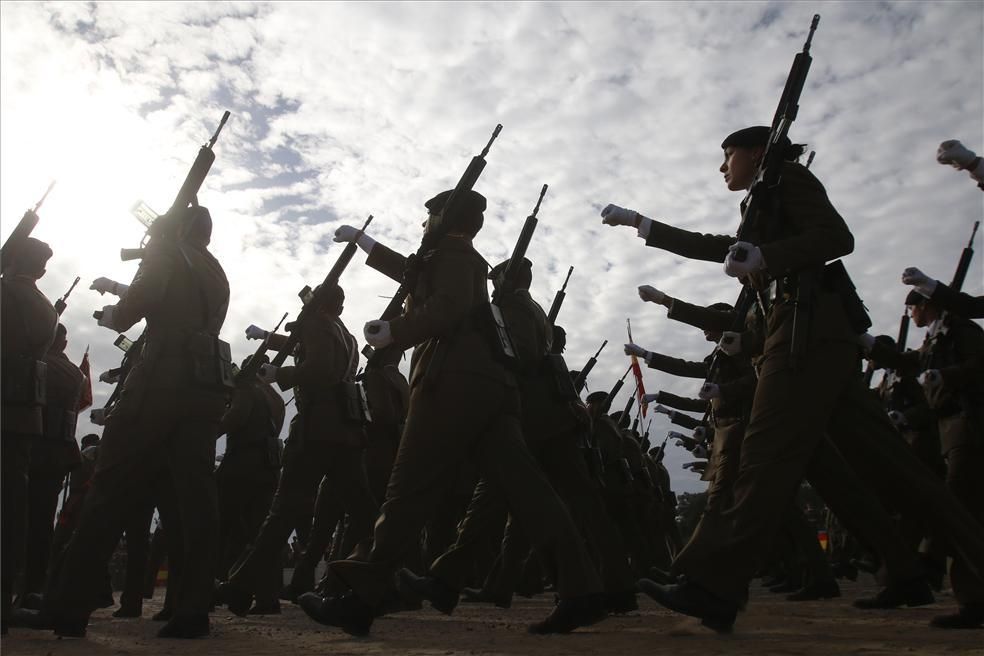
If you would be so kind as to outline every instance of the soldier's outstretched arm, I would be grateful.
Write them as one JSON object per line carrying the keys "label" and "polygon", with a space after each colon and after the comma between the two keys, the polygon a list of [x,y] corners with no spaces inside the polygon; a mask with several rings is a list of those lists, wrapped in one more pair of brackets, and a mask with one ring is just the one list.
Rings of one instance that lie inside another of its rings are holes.
{"label": "soldier's outstretched arm", "polygon": [[646,217],[635,211],[610,204],[602,211],[603,223],[607,225],[623,225],[637,228],[639,237],[645,240],[647,246],[659,248],[692,259],[717,262],[724,262],[729,247],[737,241],[736,237],[727,235],[713,235],[683,230]]}

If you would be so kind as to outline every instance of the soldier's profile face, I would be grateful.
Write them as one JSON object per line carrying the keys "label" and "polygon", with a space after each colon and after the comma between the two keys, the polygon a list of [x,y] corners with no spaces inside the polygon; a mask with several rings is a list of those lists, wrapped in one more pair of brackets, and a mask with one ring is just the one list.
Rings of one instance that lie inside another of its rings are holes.
{"label": "soldier's profile face", "polygon": [[724,180],[729,190],[734,191],[748,190],[754,180],[762,150],[761,148],[751,148],[728,146],[724,151],[724,160],[719,170],[724,176]]}

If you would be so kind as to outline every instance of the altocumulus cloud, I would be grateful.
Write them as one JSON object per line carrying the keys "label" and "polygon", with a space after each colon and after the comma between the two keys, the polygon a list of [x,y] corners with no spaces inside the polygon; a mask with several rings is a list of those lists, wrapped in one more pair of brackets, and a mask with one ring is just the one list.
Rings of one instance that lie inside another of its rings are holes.
{"label": "altocumulus cloud", "polygon": [[[394,248],[410,252],[418,242],[423,200],[452,184],[498,122],[506,125],[478,188],[490,198],[486,227],[476,245],[491,263],[506,257],[542,183],[551,184],[530,254],[535,263],[534,295],[547,305],[570,264],[576,267],[560,322],[569,329],[568,361],[577,367],[607,338],[611,343],[592,376],[591,388],[609,387],[624,370],[625,317],[632,317],[636,341],[651,349],[699,360],[709,349],[698,332],[667,320],[662,309],[639,303],[635,286],[648,283],[696,303],[732,300],[738,291],[717,265],[689,261],[645,247],[630,231],[601,227],[597,211],[611,201],[691,230],[733,233],[739,198],[725,190],[718,171],[721,138],[735,128],[770,120],[792,56],[802,45],[814,8],[824,15],[813,45],[814,63],[792,137],[818,150],[814,170],[853,229],[858,246],[846,262],[873,315],[876,332],[893,332],[905,291],[898,280],[902,268],[912,264],[948,279],[973,221],[982,215],[982,197],[967,178],[933,161],[937,143],[953,137],[984,151],[981,120],[984,7],[979,3],[672,3],[467,3],[167,3],[4,3],[0,6],[2,202],[4,236],[53,176],[60,178],[36,231],[57,253],[41,288],[52,298],[61,294],[75,275],[128,280],[135,268],[116,259],[118,247],[136,245],[142,230],[127,214],[133,200],[143,199],[160,212],[168,206],[200,143],[208,137],[225,108],[234,114],[216,148],[217,162],[200,195],[217,220],[213,248],[230,275],[233,297],[223,336],[241,359],[250,349],[241,332],[250,323],[267,325],[298,306],[297,289],[322,279],[339,249],[330,240],[336,226],[376,214],[373,235]],[[89,314],[109,300],[79,288],[65,316],[75,360],[89,342],[95,372],[114,367],[120,357]],[[345,318],[354,334],[381,311],[394,285],[363,265],[359,255],[344,277],[348,298]],[[700,383],[645,371],[647,387],[693,396]],[[678,466],[691,455],[671,448],[667,461],[676,489],[697,490],[703,485]],[[966,282],[968,291],[982,292],[981,257]],[[670,426],[658,416],[651,438],[657,443]],[[106,401],[107,385],[96,385],[96,404]]]}

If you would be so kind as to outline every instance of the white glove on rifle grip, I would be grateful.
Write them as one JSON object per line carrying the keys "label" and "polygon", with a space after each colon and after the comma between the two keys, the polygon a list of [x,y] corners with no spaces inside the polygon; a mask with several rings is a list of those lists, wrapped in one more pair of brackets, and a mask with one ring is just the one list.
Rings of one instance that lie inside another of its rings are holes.
{"label": "white glove on rifle grip", "polygon": [[279,368],[270,364],[262,364],[259,369],[258,376],[263,382],[270,384],[276,383],[277,372]]}
{"label": "white glove on rifle grip", "polygon": [[364,335],[366,342],[375,348],[384,348],[393,342],[389,321],[374,320],[366,323],[364,327]]}
{"label": "white glove on rifle grip", "polygon": [[105,305],[102,309],[100,314],[97,319],[97,325],[115,330],[113,327],[113,322],[115,307],[115,305]]}
{"label": "white glove on rifle grip", "polygon": [[[737,241],[729,247],[729,251],[724,263],[724,271],[728,276],[738,278],[744,277],[751,273],[764,269],[766,265],[763,254],[758,247],[748,242]],[[739,251],[744,252],[745,256],[743,260],[739,261],[736,257]]]}
{"label": "white glove on rifle grip", "polygon": [[734,356],[741,352],[741,333],[729,331],[724,331],[718,345],[722,352],[729,356]]}

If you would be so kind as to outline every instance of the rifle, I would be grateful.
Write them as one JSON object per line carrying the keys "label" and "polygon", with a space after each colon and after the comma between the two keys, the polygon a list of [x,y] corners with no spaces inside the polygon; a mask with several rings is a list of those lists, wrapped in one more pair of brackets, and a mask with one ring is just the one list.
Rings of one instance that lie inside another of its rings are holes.
{"label": "rifle", "polygon": [[554,299],[547,315],[552,326],[555,322],[566,296],[566,288],[572,274],[574,267],[570,266],[566,277],[561,289],[556,292]]}
{"label": "rifle", "polygon": [[[147,226],[147,231],[138,248],[132,249],[121,249],[121,261],[128,261],[142,258],[152,236],[156,233],[160,233],[162,225],[165,231],[168,223],[175,222],[180,219],[181,211],[191,206],[198,206],[197,195],[215,159],[213,147],[230,115],[230,111],[225,111],[216,130],[210,139],[201,146],[197,155],[169,210],[165,214],[155,218]],[[132,210],[136,213],[137,207]],[[162,220],[165,224],[159,224]]]}
{"label": "rifle", "polygon": [[[154,234],[163,236],[170,223],[180,218],[181,212],[192,204],[197,205],[197,194],[215,159],[213,147],[230,115],[230,111],[225,111],[218,127],[209,141],[201,146],[197,156],[168,212],[157,218],[148,226],[139,249],[121,249],[121,260],[126,261],[143,257],[146,247]],[[133,344],[140,348],[129,348],[125,353],[120,365],[118,383],[103,409],[104,413],[108,414],[117,400],[129,372],[134,364],[132,360],[135,354],[141,352],[146,329]],[[99,309],[93,313],[94,318],[100,319],[103,313]]]}
{"label": "rifle", "polygon": [[574,381],[574,388],[579,395],[585,387],[587,376],[596,364],[598,357],[607,344],[608,340],[605,340],[594,356],[592,356],[578,374]]}
{"label": "rifle", "polygon": [[549,185],[544,184],[532,213],[527,217],[516,244],[506,265],[493,285],[493,291],[491,299],[492,304],[498,306],[503,298],[508,296],[515,291],[517,278],[534,232],[538,222],[537,214]]}
{"label": "rifle", "polygon": [[347,244],[318,289],[312,292],[309,286],[305,286],[298,295],[302,300],[302,308],[296,320],[286,327],[290,334],[279,349],[278,353],[270,364],[279,368],[293,352],[299,340],[300,329],[312,314],[320,310],[328,292],[338,285],[341,275],[353,257],[357,249],[357,239],[364,233],[374,216],[370,214],[355,238]]}
{"label": "rifle", "polygon": [[39,221],[38,211],[55,185],[55,181],[52,181],[41,198],[36,204],[33,209],[26,210],[24,214],[14,229],[0,248],[0,261],[7,262],[13,250],[17,248],[19,244],[29,237]]}
{"label": "rifle", "polygon": [[[970,239],[967,246],[963,249],[953,278],[950,285],[954,292],[960,292],[968,271],[974,253],[973,248],[973,242],[980,223],[979,221],[975,221]],[[938,335],[943,329],[946,322],[945,320],[949,314],[947,311],[943,311],[939,320],[934,323],[933,330],[928,334],[927,339],[934,345]]]}
{"label": "rifle", "polygon": [[61,316],[67,307],[67,299],[81,279],[77,276],[72,284],[65,294],[61,298],[57,299],[54,305],[57,314]]}
{"label": "rifle", "polygon": [[[757,227],[764,240],[774,231],[774,226],[762,225],[766,217],[765,209],[770,208],[769,217],[779,217],[777,188],[780,182],[784,159],[781,145],[788,136],[789,129],[798,114],[800,96],[811,64],[810,47],[820,19],[819,14],[814,14],[803,50],[795,55],[774,116],[766,148],[754,182],[744,200],[741,221],[735,237],[740,241],[745,241],[749,230]],[[817,285],[814,275],[802,271],[794,305],[793,332],[790,349],[791,361],[795,366],[802,355],[809,327],[810,297]],[[731,331],[741,332],[747,313],[757,300],[763,315],[768,307],[768,299],[761,293],[754,292],[750,286],[744,285],[735,305],[735,323]],[[720,351],[716,350],[708,369],[707,382],[714,382],[719,364]],[[731,257],[737,261],[745,261],[748,252],[738,248]]]}
{"label": "rifle", "polygon": [[236,385],[246,382],[251,381],[259,371],[260,366],[262,365],[266,351],[268,350],[271,339],[276,333],[285,320],[288,314],[285,312],[280,320],[276,325],[261,341],[255,352],[246,365],[236,374],[235,381]]}
{"label": "rifle", "polygon": [[624,381],[631,369],[631,367],[629,367],[620,379],[615,384],[608,394],[603,404],[602,411],[603,414],[608,414],[612,402],[620,391],[624,384]]}
{"label": "rifle", "polygon": [[[490,139],[479,155],[473,157],[447,200],[438,217],[424,233],[419,247],[416,253],[407,258],[401,284],[382,314],[379,320],[388,321],[400,315],[403,310],[404,303],[415,286],[423,266],[424,256],[435,248],[441,240],[451,231],[454,221],[460,213],[465,196],[473,189],[486,164],[485,158],[495,140],[501,131],[502,125],[498,124],[494,130]],[[397,350],[393,345],[375,351],[369,360],[390,360],[392,351]],[[370,335],[375,333],[370,328]]]}

